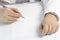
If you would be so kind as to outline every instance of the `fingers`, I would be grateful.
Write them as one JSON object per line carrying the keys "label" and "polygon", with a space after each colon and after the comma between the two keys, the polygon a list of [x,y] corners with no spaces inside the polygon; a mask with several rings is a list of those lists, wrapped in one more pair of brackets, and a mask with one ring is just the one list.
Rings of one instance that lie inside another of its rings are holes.
{"label": "fingers", "polygon": [[4,24],[10,24],[15,22],[15,20],[16,22],[18,18],[17,17],[7,16],[5,18]]}
{"label": "fingers", "polygon": [[21,16],[20,13],[17,13],[11,10],[12,9],[7,9],[5,12],[5,16],[17,17],[18,18]]}
{"label": "fingers", "polygon": [[53,26],[51,33],[52,34],[56,32],[58,30],[59,24],[57,22],[57,24]]}
{"label": "fingers", "polygon": [[20,14],[15,13],[14,15],[11,14],[7,16],[18,18],[20,17]]}
{"label": "fingers", "polygon": [[21,13],[19,12],[18,11],[16,8],[9,8],[12,10],[17,13]]}
{"label": "fingers", "polygon": [[24,18],[20,12],[15,8],[12,8],[10,9],[19,14],[20,14],[20,17]]}
{"label": "fingers", "polygon": [[[15,17],[20,17],[24,18],[20,12],[17,12],[19,11],[15,8],[11,8],[7,10],[10,10],[10,12],[13,13],[9,16]],[[13,15],[14,15],[15,16],[13,16]]]}
{"label": "fingers", "polygon": [[48,29],[47,35],[50,35],[53,27],[50,25],[49,24]]}
{"label": "fingers", "polygon": [[42,24],[41,28],[42,27],[43,28],[41,32],[42,37],[43,36],[47,34],[48,30],[48,25],[46,24]]}
{"label": "fingers", "polygon": [[14,16],[7,16],[8,18],[9,23],[11,23],[15,22],[18,18],[16,15],[16,17]]}
{"label": "fingers", "polygon": [[18,18],[10,16],[7,16],[8,20],[11,21],[17,20]]}
{"label": "fingers", "polygon": [[15,23],[13,22],[17,21],[18,18],[7,16],[6,19],[7,20],[3,22],[6,24]]}
{"label": "fingers", "polygon": [[57,31],[59,27],[59,22],[56,27],[56,29],[53,33],[57,32]]}
{"label": "fingers", "polygon": [[55,25],[50,25],[49,23],[49,25],[45,23],[46,24],[41,24],[41,34],[42,36],[49,35],[55,33],[58,29],[59,24]]}

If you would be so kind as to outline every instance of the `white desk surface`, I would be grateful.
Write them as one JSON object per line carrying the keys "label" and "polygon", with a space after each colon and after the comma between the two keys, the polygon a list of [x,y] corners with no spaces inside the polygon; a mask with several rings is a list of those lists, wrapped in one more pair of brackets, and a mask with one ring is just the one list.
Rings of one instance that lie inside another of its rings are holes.
{"label": "white desk surface", "polygon": [[[0,40],[59,40],[60,39],[60,29],[55,34],[49,35],[41,38],[39,36],[37,36],[37,32],[36,32],[40,22],[39,20],[43,17],[41,15],[43,15],[43,14],[41,14],[42,8],[41,8],[40,3],[33,3],[31,4],[30,2],[29,4],[16,4],[16,5],[10,5],[8,7],[18,8],[19,11],[23,14],[24,18],[20,18],[15,23],[9,25],[0,25]],[[41,18],[39,19],[39,18]],[[41,16],[41,17],[40,17]]]}

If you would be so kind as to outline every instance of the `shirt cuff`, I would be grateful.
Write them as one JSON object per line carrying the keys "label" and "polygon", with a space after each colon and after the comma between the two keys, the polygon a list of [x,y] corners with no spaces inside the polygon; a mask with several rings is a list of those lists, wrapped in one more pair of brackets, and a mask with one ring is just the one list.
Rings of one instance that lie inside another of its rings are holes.
{"label": "shirt cuff", "polygon": [[[60,8],[59,4],[60,6],[59,1],[59,0],[54,1],[56,0],[49,0],[49,2],[44,4],[44,14],[46,15],[47,14],[51,14],[55,16],[56,16],[57,20],[59,20],[58,16],[59,16],[60,11],[59,7]],[[43,1],[43,3],[44,3],[44,2]],[[57,6],[57,4],[58,4],[58,5]]]}

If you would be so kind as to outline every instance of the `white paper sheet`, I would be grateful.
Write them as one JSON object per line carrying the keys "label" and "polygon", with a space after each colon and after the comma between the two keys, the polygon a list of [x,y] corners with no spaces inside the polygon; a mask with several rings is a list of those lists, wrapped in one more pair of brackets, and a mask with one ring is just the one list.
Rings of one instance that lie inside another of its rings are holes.
{"label": "white paper sheet", "polygon": [[[24,16],[24,18],[19,18],[15,23],[9,25],[0,25],[0,29],[1,30],[0,32],[2,37],[1,38],[7,39],[6,40],[9,40],[12,39],[13,40],[21,39],[21,40],[26,38],[26,39],[29,38],[30,39],[30,38],[39,37],[37,36],[37,29],[40,23],[40,20],[42,17],[39,17],[42,16],[43,14],[41,14],[42,9],[40,3],[25,3],[25,4],[8,5],[8,7],[17,8],[22,14]],[[23,38],[21,39],[21,38]]]}

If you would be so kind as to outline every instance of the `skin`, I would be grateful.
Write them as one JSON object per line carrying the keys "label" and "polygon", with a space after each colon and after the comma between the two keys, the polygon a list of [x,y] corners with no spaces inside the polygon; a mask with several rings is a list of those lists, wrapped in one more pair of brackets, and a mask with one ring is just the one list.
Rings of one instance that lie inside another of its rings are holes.
{"label": "skin", "polygon": [[13,23],[20,17],[22,17],[21,13],[19,12],[18,11],[16,8],[0,8],[0,23],[9,24]]}
{"label": "skin", "polygon": [[40,31],[42,36],[49,35],[55,33],[56,33],[57,29],[58,31],[59,24],[57,20],[56,16],[55,16],[51,14],[47,14],[44,18],[42,22],[41,21],[41,25],[39,31],[40,29],[39,33]]}

